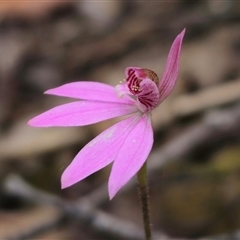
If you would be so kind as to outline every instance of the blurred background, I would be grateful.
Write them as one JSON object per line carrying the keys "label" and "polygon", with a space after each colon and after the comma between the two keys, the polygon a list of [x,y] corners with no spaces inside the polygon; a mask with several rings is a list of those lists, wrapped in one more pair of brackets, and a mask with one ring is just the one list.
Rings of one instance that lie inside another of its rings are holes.
{"label": "blurred background", "polygon": [[186,27],[186,31],[181,55],[180,70],[177,85],[170,97],[153,112],[153,122],[155,133],[155,143],[149,159],[149,174],[150,200],[152,224],[157,239],[177,239],[200,238],[206,236],[210,239],[239,239],[240,219],[240,1],[137,1],[5,1],[0,3],[0,239],[142,239],[142,221],[135,179],[119,192],[111,202],[108,198],[106,184],[110,170],[110,166],[65,190],[60,190],[60,178],[63,171],[80,149],[91,139],[112,124],[114,120],[80,128],[60,128],[38,129],[27,126],[26,122],[32,117],[52,107],[71,100],[63,98],[43,95],[44,91],[68,82],[85,80],[98,81],[115,85],[124,78],[124,69],[129,66],[137,66],[152,69],[161,77],[169,49],[175,37]]}

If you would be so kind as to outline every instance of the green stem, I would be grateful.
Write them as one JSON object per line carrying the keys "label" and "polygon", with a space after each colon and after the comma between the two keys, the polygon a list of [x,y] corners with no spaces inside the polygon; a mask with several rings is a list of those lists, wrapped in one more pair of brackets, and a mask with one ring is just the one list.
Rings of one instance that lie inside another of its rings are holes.
{"label": "green stem", "polygon": [[143,221],[145,233],[145,236],[146,240],[151,240],[151,229],[149,213],[149,204],[148,197],[149,197],[148,193],[147,174],[147,160],[138,172],[137,175],[139,187],[139,192],[141,203],[143,217]]}

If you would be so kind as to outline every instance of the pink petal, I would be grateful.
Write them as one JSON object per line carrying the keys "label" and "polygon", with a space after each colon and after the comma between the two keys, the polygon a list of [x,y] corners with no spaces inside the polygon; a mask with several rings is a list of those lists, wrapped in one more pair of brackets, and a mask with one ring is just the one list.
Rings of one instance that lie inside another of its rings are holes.
{"label": "pink petal", "polygon": [[181,47],[183,38],[185,33],[185,28],[176,38],[173,43],[170,50],[165,68],[162,78],[162,79],[159,85],[160,97],[160,102],[161,102],[170,94],[174,87],[175,86],[178,74],[179,62]]}
{"label": "pink petal", "polygon": [[138,171],[146,160],[151,150],[153,143],[153,132],[151,124],[151,120],[150,115],[144,114],[136,126],[132,130],[129,134],[125,140],[118,153],[113,165],[109,181],[109,194],[111,200],[121,187],[127,183]]}
{"label": "pink petal", "polygon": [[141,92],[135,95],[138,97],[137,102],[137,104],[139,108],[142,112],[145,112],[153,110],[159,103],[159,90],[156,84],[151,80],[147,78],[140,82],[140,86]]}
{"label": "pink petal", "polygon": [[76,98],[86,100],[95,100],[107,102],[115,102],[128,103],[134,101],[129,97],[127,96],[123,98],[119,99],[119,98],[115,92],[115,91],[114,87],[103,83],[93,82],[86,82],[83,81],[79,82],[75,82],[69,83],[53,89],[48,90],[44,93],[48,94],[67,97]]}
{"label": "pink petal", "polygon": [[86,145],[77,155],[72,162],[63,173],[61,181],[62,183],[62,188],[68,187],[85,178],[95,172],[99,170],[112,162],[115,158],[121,146],[132,128],[136,125],[139,120],[139,116],[138,114],[121,121],[107,129]]}
{"label": "pink petal", "polygon": [[130,74],[131,76],[131,72],[135,72],[134,73],[136,76],[137,77],[141,79],[142,79],[147,77],[146,73],[144,73],[143,69],[138,67],[128,67],[125,69],[126,81],[130,80],[129,79]]}
{"label": "pink petal", "polygon": [[84,101],[79,101],[66,104],[58,106],[47,111],[35,117],[28,122],[29,125],[37,127],[65,126],[81,126],[91,124],[112,118],[129,114],[135,112],[139,111],[137,107],[134,105],[109,102],[110,103],[104,102],[86,101],[82,100]]}

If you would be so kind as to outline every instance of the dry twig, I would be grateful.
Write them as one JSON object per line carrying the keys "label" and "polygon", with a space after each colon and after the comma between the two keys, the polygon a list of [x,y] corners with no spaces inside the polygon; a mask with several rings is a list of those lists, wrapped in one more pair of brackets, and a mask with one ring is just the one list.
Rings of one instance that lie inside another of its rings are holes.
{"label": "dry twig", "polygon": [[[67,216],[76,219],[90,228],[96,231],[117,239],[143,239],[144,236],[142,230],[132,223],[126,220],[122,220],[118,218],[99,210],[92,208],[90,204],[84,200],[83,202],[79,201],[76,203],[69,203],[54,195],[46,193],[42,191],[36,189],[28,184],[22,179],[18,176],[14,175],[10,175],[6,180],[5,184],[6,190],[28,201],[35,202],[40,204],[44,204],[51,205],[58,208],[62,212]],[[13,240],[27,239],[35,234],[39,234],[40,230],[44,228],[41,225],[40,227],[25,233],[19,233],[18,236],[14,236],[7,239],[15,239]],[[57,218],[49,223],[49,226],[43,226],[47,229],[52,228],[55,224],[55,226],[59,225],[59,221],[62,219],[62,215],[60,218]],[[155,239],[169,239],[168,237],[162,234],[155,233]]]}

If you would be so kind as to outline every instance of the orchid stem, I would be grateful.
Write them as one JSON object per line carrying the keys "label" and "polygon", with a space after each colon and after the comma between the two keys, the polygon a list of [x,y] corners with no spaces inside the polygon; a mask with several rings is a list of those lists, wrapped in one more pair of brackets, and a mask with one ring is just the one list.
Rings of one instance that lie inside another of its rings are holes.
{"label": "orchid stem", "polygon": [[147,174],[147,161],[146,161],[137,174],[139,189],[139,194],[141,202],[142,211],[144,228],[145,232],[145,236],[146,240],[151,240],[151,230],[149,208],[149,204],[148,197],[149,197],[148,193]]}

